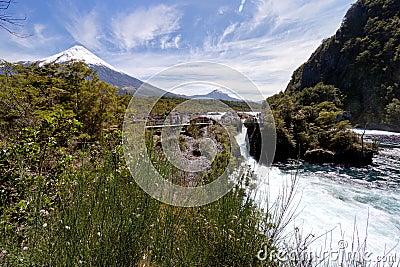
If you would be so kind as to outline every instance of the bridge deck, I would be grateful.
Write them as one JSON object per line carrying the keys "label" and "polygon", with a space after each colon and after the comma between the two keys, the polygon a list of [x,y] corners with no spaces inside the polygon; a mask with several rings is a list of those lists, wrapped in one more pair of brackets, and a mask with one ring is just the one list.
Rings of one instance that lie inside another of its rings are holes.
{"label": "bridge deck", "polygon": [[[169,124],[153,125],[146,125],[145,128],[156,128],[173,127],[182,127],[191,125],[188,123],[184,123],[186,124]],[[195,125],[212,125],[212,122],[208,123],[195,123]]]}

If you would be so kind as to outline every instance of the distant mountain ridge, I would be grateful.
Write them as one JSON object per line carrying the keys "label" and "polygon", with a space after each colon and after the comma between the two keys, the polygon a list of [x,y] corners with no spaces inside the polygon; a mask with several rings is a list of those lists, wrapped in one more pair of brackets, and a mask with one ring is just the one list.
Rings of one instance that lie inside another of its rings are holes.
{"label": "distant mountain ridge", "polygon": [[340,28],[335,35],[325,40],[310,57],[308,61],[301,66],[294,72],[286,90],[289,94],[301,91],[306,88],[313,87],[321,82],[327,85],[332,85],[340,89],[344,96],[344,109],[350,111],[352,123],[374,128],[400,131],[400,0],[358,0],[348,11]]}
{"label": "distant mountain ridge", "polygon": [[128,75],[120,71],[97,56],[84,47],[79,45],[76,45],[64,51],[49,57],[47,57],[37,61],[41,65],[55,63],[64,63],[73,60],[85,62],[89,67],[97,72],[99,79],[121,89],[120,93],[125,93],[134,94],[139,87],[143,86],[143,90],[141,92],[143,96],[158,96],[165,95],[171,97],[183,97],[180,95],[173,94],[144,82],[138,79]]}
{"label": "distant mountain ridge", "polygon": [[91,69],[95,70],[100,80],[104,81],[113,86],[120,88],[120,93],[125,93],[134,94],[139,87],[142,87],[141,91],[141,95],[145,97],[150,96],[162,96],[177,98],[212,98],[220,100],[239,102],[244,101],[239,99],[232,97],[217,88],[211,92],[204,95],[199,95],[189,96],[181,94],[177,94],[171,93],[151,85],[129,75],[124,73],[103,60],[84,47],[79,45],[76,45],[64,51],[48,57],[38,60],[39,65],[42,65],[56,63],[64,63],[72,60],[81,61],[87,64]]}
{"label": "distant mountain ridge", "polygon": [[197,95],[187,96],[190,98],[211,98],[221,100],[232,101],[236,102],[240,102],[244,101],[236,98],[234,98],[232,97],[222,91],[218,89],[216,89],[211,92],[204,95]]}

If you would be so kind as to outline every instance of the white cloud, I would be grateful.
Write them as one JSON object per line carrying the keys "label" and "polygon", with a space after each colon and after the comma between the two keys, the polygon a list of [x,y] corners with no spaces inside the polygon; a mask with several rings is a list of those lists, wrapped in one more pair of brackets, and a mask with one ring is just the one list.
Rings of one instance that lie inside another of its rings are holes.
{"label": "white cloud", "polygon": [[[160,5],[154,6],[147,9],[138,9],[131,13],[125,14],[121,14],[116,18],[113,19],[112,24],[112,29],[116,44],[122,49],[128,50],[141,45],[145,45],[149,44],[157,38],[174,33],[180,28],[180,24],[181,14],[176,8],[162,4]],[[176,40],[179,42],[180,37]]]}
{"label": "white cloud", "polygon": [[[204,40],[203,50],[195,50],[194,58],[212,59],[217,62],[221,62],[237,69],[247,75],[258,85],[265,95],[270,95],[284,89],[289,81],[294,70],[309,58],[312,52],[319,46],[322,39],[331,36],[339,27],[345,13],[353,0],[306,0],[293,2],[292,0],[259,0],[253,8],[254,12],[252,18],[243,22],[229,25],[220,36],[220,42],[215,42],[215,36],[208,35]],[[247,92],[251,98],[251,92]]]}
{"label": "white cloud", "polygon": [[181,35],[179,34],[174,37],[172,37],[169,35],[165,35],[160,38],[160,47],[161,49],[176,48],[176,49],[180,47],[180,45]]}
{"label": "white cloud", "polygon": [[[69,18],[67,29],[75,40],[98,52],[104,59],[123,71],[135,77],[145,80],[167,67],[177,64],[192,61],[208,61],[226,64],[242,72],[254,81],[266,96],[285,89],[293,71],[307,59],[320,43],[322,39],[331,36],[340,25],[345,12],[355,0],[301,0],[297,1],[287,0],[255,0],[246,2],[246,7],[241,14],[224,8],[223,17],[219,12],[218,6],[213,15],[205,14],[210,21],[209,28],[200,23],[195,24],[197,14],[187,12],[184,18],[185,7],[169,6],[163,4],[116,15],[109,23],[101,17],[100,9],[94,9],[90,12],[84,13],[69,8],[65,16],[60,16]],[[20,46],[46,46],[46,40],[52,36],[45,24],[31,25],[35,39],[17,40]],[[241,94],[250,98],[257,97],[250,91],[243,87]],[[110,44],[114,45],[114,50],[109,50]],[[112,13],[107,18],[113,18]],[[115,48],[120,48],[117,54]],[[186,30],[180,33],[181,28]]]}
{"label": "white cloud", "polygon": [[219,42],[222,43],[224,41],[225,37],[226,37],[231,34],[236,30],[237,24],[238,23],[231,23],[224,31],[221,37]]}
{"label": "white cloud", "polygon": [[101,46],[100,38],[101,39],[103,34],[100,22],[98,17],[98,13],[93,9],[92,11],[84,15],[80,12],[72,12],[69,16],[70,22],[65,25],[66,29],[74,39],[75,41],[80,43],[89,48],[94,49],[99,49]]}
{"label": "white cloud", "polygon": [[254,29],[255,28],[264,22],[267,18],[271,18],[277,15],[272,8],[273,6],[274,1],[268,0],[269,1],[263,0],[259,0],[256,6],[257,7],[252,20],[250,22],[250,29]]}
{"label": "white cloud", "polygon": [[43,33],[46,27],[44,24],[34,24],[34,30],[35,34],[38,38],[43,40],[44,39],[46,38],[44,36]]}
{"label": "white cloud", "polygon": [[[10,41],[16,44],[21,48],[31,50],[37,50],[37,48],[42,48],[47,46],[53,42],[59,40],[61,37],[48,31],[48,27],[44,24],[36,23],[37,24],[30,25],[30,29],[28,29],[29,34],[28,32],[27,36],[22,38],[17,36],[10,35]],[[22,55],[22,50],[21,53]]]}
{"label": "white cloud", "polygon": [[[251,7],[253,11],[250,19],[241,23],[236,31],[236,38],[250,38],[255,35],[274,35],[279,34],[288,29],[299,32],[303,31],[307,28],[316,27],[319,32],[330,33],[340,25],[336,23],[338,14],[343,15],[344,11],[349,8],[349,4],[356,0],[301,0],[297,1],[289,0],[255,0]],[[311,25],[318,22],[321,25]]]}
{"label": "white cloud", "polygon": [[[223,29],[220,36],[210,34],[206,35],[201,46],[191,48],[190,52],[174,51],[167,53],[163,51],[145,55],[135,54],[133,63],[125,62],[125,58],[120,59],[125,71],[139,78],[146,79],[160,71],[164,68],[172,65],[190,61],[208,61],[222,63],[242,72],[255,82],[266,97],[285,89],[294,70],[307,60],[320,43],[322,39],[330,36],[337,30],[347,9],[354,0],[331,0],[308,0],[295,3],[291,0],[271,0],[269,1],[257,1],[257,6],[252,6],[254,13],[249,20],[242,22],[232,22]],[[254,100],[260,100],[259,95],[243,87],[240,94]]]}
{"label": "white cloud", "polygon": [[225,15],[225,13],[227,13],[230,9],[230,7],[228,6],[220,6],[218,9],[218,14],[221,15]]}

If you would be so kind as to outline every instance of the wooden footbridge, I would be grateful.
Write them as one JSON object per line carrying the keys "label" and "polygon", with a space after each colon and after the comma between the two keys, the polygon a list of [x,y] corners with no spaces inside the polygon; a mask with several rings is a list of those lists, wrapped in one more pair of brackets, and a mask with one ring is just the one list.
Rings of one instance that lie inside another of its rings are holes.
{"label": "wooden footbridge", "polygon": [[192,125],[211,125],[214,123],[210,122],[205,122],[203,123],[195,123],[189,124],[191,123],[174,124],[162,124],[146,125],[145,128],[156,128],[173,127],[182,127]]}

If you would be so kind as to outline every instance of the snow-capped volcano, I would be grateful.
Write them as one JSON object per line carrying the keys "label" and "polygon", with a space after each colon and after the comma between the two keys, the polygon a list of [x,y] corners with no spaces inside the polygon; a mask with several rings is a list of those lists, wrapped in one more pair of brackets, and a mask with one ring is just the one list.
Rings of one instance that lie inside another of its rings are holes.
{"label": "snow-capped volcano", "polygon": [[98,57],[84,47],[79,45],[76,45],[64,51],[49,57],[40,60],[41,64],[50,63],[64,63],[73,60],[82,61],[89,65],[92,65],[103,66],[115,71],[120,72],[120,71],[115,68],[114,67]]}
{"label": "snow-capped volcano", "polygon": [[189,97],[192,98],[210,98],[214,99],[232,101],[239,102],[244,101],[233,97],[232,97],[226,93],[218,89],[213,90],[213,91],[203,95],[194,95]]}
{"label": "snow-capped volcano", "polygon": [[115,86],[121,89],[120,92],[132,94],[140,87],[146,90],[141,90],[141,95],[146,96],[159,96],[164,95],[172,97],[180,97],[180,96],[170,93],[146,83],[138,79],[128,75],[120,71],[97,56],[84,47],[79,45],[76,45],[64,51],[37,61],[40,65],[56,63],[65,63],[72,60],[85,62],[89,68],[95,70],[100,80],[104,81],[111,85]]}
{"label": "snow-capped volcano", "polygon": [[207,94],[203,95],[188,96],[167,92],[126,74],[109,64],[94,54],[84,47],[79,45],[76,45],[64,51],[37,61],[40,65],[56,63],[65,63],[72,60],[85,62],[89,68],[95,70],[100,80],[102,80],[113,86],[120,88],[120,93],[126,93],[133,94],[140,87],[146,90],[141,90],[141,95],[146,96],[160,96],[164,95],[169,97],[190,98],[198,98],[198,97],[232,101],[243,101],[230,96],[222,91],[217,89]]}

